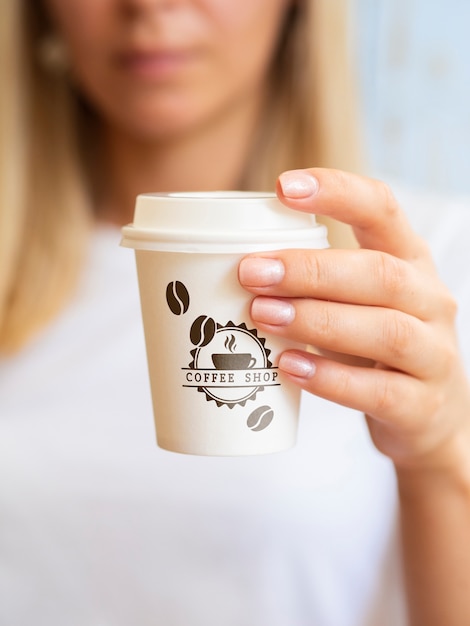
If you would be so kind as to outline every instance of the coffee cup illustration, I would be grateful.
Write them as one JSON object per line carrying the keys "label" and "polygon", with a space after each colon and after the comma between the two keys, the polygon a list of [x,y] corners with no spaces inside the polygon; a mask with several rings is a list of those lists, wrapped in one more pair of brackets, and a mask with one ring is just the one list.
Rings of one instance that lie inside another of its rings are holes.
{"label": "coffee cup illustration", "polygon": [[212,361],[217,370],[241,370],[253,368],[256,363],[256,360],[251,353],[239,352],[235,352],[236,346],[236,341],[234,335],[231,335],[226,338],[224,345],[228,352],[224,353],[214,353],[211,355]]}
{"label": "coffee cup illustration", "polygon": [[214,366],[219,370],[241,370],[253,368],[256,363],[256,359],[249,353],[215,353],[211,355]]}

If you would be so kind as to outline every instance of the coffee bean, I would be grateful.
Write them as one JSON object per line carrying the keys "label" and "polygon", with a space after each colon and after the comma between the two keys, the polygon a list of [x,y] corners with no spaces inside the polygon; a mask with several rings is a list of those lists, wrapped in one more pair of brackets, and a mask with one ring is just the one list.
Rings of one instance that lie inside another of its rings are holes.
{"label": "coffee bean", "polygon": [[251,430],[255,432],[263,430],[268,427],[273,419],[274,415],[274,411],[269,406],[265,405],[254,410],[249,416],[247,420],[247,425]]}
{"label": "coffee bean", "polygon": [[216,329],[216,323],[212,318],[201,314],[193,323],[190,330],[190,339],[193,344],[200,347],[206,346],[214,337]]}
{"label": "coffee bean", "polygon": [[167,285],[166,294],[167,303],[171,311],[176,315],[180,315],[186,313],[188,309],[190,300],[188,290],[182,282],[178,281],[172,281]]}

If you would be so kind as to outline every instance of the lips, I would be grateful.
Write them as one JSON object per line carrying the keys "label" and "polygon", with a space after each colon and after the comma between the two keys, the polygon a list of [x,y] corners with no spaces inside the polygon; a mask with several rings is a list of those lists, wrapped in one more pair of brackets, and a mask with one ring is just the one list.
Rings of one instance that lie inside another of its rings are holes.
{"label": "lips", "polygon": [[120,53],[115,56],[116,64],[119,69],[128,73],[138,78],[156,80],[170,77],[182,70],[194,59],[195,53],[187,50],[160,49],[156,50],[131,50]]}

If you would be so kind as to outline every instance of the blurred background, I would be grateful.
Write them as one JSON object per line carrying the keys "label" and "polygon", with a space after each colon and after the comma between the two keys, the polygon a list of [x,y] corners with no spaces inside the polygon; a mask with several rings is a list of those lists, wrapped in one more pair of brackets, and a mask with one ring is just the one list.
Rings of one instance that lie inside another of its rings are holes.
{"label": "blurred background", "polygon": [[368,153],[372,175],[400,180],[413,187],[454,194],[470,194],[470,0],[352,0],[355,23]]}

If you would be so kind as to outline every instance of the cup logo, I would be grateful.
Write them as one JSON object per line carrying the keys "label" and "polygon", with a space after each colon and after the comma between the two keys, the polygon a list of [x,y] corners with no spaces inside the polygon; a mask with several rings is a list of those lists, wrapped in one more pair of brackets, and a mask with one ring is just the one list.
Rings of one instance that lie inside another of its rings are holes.
{"label": "cup logo", "polygon": [[[255,400],[257,395],[267,387],[280,386],[278,379],[278,368],[274,367],[269,358],[271,351],[266,345],[266,340],[258,335],[257,329],[248,329],[245,323],[235,324],[232,320],[223,325],[217,322],[209,315],[199,315],[190,326],[189,339],[193,347],[189,352],[192,359],[187,367],[182,368],[182,387],[193,388],[205,395],[207,401],[214,401],[218,407],[225,406],[232,410],[236,405],[244,406],[248,400]],[[183,315],[189,310],[190,298],[186,285],[179,281],[172,281],[166,287],[166,301],[171,312],[178,316]],[[247,419],[247,427],[254,432],[262,431],[270,425],[275,413],[269,405],[263,405],[251,411]]]}
{"label": "cup logo", "polygon": [[[248,329],[245,323],[237,325],[231,321],[224,325],[216,322],[209,316],[200,316],[193,322],[190,332],[190,339],[195,347],[190,352],[192,359],[187,368],[182,368],[184,375],[183,387],[192,387],[205,394],[207,401],[214,401],[218,407],[225,406],[232,408],[237,405],[245,406],[247,400],[254,400],[257,394],[268,386],[279,386],[277,367],[274,367],[269,359],[270,350],[266,346],[266,339],[259,337],[256,329]],[[266,418],[262,424],[268,424]]]}

